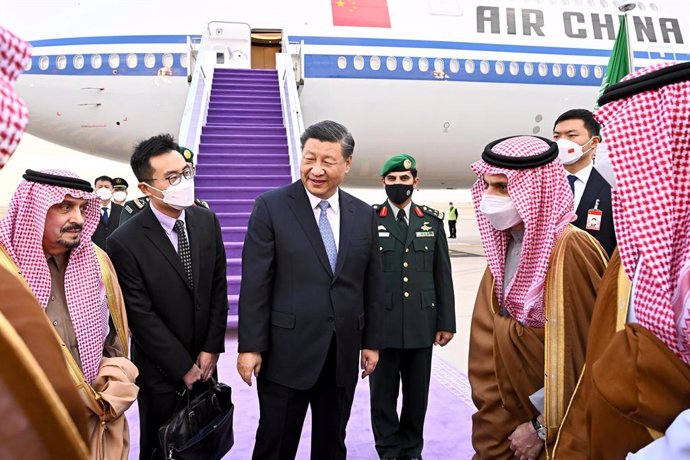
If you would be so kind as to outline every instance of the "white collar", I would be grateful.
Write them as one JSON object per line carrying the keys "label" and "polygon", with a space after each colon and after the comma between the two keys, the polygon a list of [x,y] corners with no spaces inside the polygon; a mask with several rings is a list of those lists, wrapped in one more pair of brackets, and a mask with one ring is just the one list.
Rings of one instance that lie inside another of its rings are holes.
{"label": "white collar", "polygon": [[[332,196],[326,200],[336,215],[339,214],[339,187]],[[310,193],[306,187],[304,187],[311,205],[312,210],[316,209],[321,201],[323,201],[323,199],[316,196]]]}
{"label": "white collar", "polygon": [[590,162],[589,164],[576,173],[572,174],[585,184],[587,184],[587,182],[591,174],[593,167],[594,167],[593,162]]}

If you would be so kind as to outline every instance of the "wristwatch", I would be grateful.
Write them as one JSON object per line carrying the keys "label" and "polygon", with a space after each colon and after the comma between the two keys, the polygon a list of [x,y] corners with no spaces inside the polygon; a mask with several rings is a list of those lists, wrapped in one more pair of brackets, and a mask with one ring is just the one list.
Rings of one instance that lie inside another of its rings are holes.
{"label": "wristwatch", "polygon": [[537,435],[540,440],[544,441],[546,440],[547,430],[546,428],[543,424],[539,422],[538,417],[534,417],[531,421],[532,424],[535,430]]}

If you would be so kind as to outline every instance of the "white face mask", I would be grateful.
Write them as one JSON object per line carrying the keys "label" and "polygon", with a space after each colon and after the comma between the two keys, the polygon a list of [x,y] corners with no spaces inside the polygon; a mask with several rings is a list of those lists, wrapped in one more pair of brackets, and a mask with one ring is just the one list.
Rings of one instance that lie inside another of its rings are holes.
{"label": "white face mask", "polygon": [[109,189],[104,187],[100,187],[102,188],[97,189],[96,193],[99,198],[103,201],[111,200],[112,196],[112,191]]}
{"label": "white face mask", "polygon": [[183,210],[193,205],[194,201],[194,179],[184,179],[183,177],[179,184],[172,186],[172,185],[165,190],[158,189],[148,184],[145,184],[149,187],[162,193],[163,193],[163,198],[153,197],[161,200],[170,206],[178,210]]}
{"label": "white face mask", "polygon": [[570,165],[576,162],[584,155],[593,149],[593,147],[585,151],[584,146],[590,143],[593,139],[593,137],[582,146],[568,139],[558,139],[557,142],[559,150],[559,159],[563,165]]}
{"label": "white face mask", "polygon": [[116,202],[117,201],[121,202],[125,200],[127,196],[127,193],[124,191],[117,191],[113,193],[113,198]]}
{"label": "white face mask", "polygon": [[484,194],[480,203],[480,210],[497,230],[507,230],[523,221],[519,214],[512,199],[508,197]]}

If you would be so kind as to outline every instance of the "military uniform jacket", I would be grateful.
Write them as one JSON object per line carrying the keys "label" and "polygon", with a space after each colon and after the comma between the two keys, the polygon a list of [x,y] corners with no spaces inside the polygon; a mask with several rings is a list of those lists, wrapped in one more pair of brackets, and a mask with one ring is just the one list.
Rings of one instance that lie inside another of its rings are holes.
{"label": "military uniform jacket", "polygon": [[384,324],[385,348],[424,348],[432,345],[437,331],[456,332],[454,296],[451,268],[446,237],[443,227],[443,214],[425,206],[411,204],[407,236],[403,235],[396,220],[397,208],[393,208],[387,203],[373,206],[378,216],[377,222],[381,257],[384,275],[385,295],[383,303],[385,307]]}

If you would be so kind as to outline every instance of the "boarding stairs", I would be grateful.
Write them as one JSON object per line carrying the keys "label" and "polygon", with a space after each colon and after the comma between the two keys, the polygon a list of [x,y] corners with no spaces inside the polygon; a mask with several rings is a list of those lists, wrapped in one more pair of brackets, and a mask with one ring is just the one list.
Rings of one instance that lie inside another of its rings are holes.
{"label": "boarding stairs", "polygon": [[229,324],[233,325],[237,320],[239,291],[241,280],[241,263],[242,249],[248,222],[256,197],[269,190],[288,184],[297,177],[297,160],[298,138],[302,128],[292,60],[289,54],[277,55],[277,70],[250,69],[236,63],[231,65],[219,64],[217,42],[204,43],[203,37],[196,53],[197,64],[193,75],[184,118],[180,133],[180,143],[196,147],[197,156],[195,184],[196,197],[206,201],[219,218],[226,252],[229,310]]}

